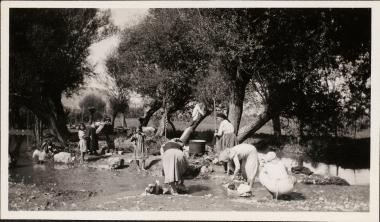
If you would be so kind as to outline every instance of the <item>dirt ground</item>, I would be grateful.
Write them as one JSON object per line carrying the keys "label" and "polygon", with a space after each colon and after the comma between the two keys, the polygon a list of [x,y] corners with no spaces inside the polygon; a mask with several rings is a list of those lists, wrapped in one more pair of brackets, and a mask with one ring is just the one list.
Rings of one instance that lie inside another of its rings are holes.
{"label": "dirt ground", "polygon": [[178,210],[205,211],[329,211],[365,212],[369,210],[369,186],[308,185],[297,183],[293,192],[288,197],[276,201],[272,197],[260,183],[256,182],[253,189],[253,196],[247,198],[231,195],[222,185],[228,181],[220,166],[213,166],[214,172],[205,177],[186,180],[185,184],[189,190],[188,194],[175,196],[169,195],[146,195],[144,191],[145,187],[156,180],[163,182],[163,178],[161,174],[161,162],[159,156],[151,156],[147,163],[149,167],[148,172],[140,172],[133,163],[128,164],[131,157],[127,155],[118,155],[126,160],[128,166],[117,170],[111,170],[106,167],[106,159],[92,160],[85,164],[76,163],[71,166],[48,163],[44,165],[38,165],[28,162],[10,171],[9,188],[9,210],[13,211],[22,210],[30,211],[39,210],[50,210],[59,211],[63,210],[78,211],[98,210],[103,211],[134,211],[138,210],[151,211],[174,211]]}

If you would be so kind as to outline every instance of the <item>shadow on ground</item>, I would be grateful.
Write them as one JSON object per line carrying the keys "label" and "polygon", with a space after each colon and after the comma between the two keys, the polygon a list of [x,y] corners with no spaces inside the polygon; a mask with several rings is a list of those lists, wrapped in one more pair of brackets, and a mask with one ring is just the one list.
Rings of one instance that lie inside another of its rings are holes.
{"label": "shadow on ground", "polygon": [[304,200],[306,199],[304,195],[301,193],[295,192],[291,192],[291,193],[279,196],[278,199],[279,200],[291,201],[292,200]]}
{"label": "shadow on ground", "polygon": [[151,161],[147,167],[146,165],[146,169],[150,169],[152,166],[161,161],[161,159],[155,159]]}
{"label": "shadow on ground", "polygon": [[189,189],[188,193],[191,194],[203,191],[207,191],[211,189],[207,186],[201,185],[189,185],[187,188]]}

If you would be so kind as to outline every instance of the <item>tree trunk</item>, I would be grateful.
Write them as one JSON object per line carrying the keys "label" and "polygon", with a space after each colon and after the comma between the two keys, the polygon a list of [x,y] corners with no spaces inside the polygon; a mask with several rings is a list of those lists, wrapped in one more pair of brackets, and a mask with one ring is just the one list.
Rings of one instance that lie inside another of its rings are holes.
{"label": "tree trunk", "polygon": [[65,119],[60,116],[58,115],[60,114],[49,114],[49,120],[50,126],[51,126],[53,131],[57,137],[62,143],[66,144],[67,141],[69,137],[69,132],[68,132],[66,124]]}
{"label": "tree trunk", "polygon": [[[34,114],[38,116],[38,118],[43,119],[49,124],[52,131],[56,136],[59,140],[61,142],[65,145],[69,137],[70,133],[69,132],[66,125],[66,120],[61,100],[61,95],[58,95],[54,96],[50,96],[49,98],[45,98],[46,103],[41,105],[39,104],[35,104],[29,108],[33,110]],[[41,112],[41,108],[43,109]]]}
{"label": "tree trunk", "polygon": [[161,137],[165,135],[165,127],[166,129],[165,122],[165,116],[167,119],[168,113],[165,111],[162,115],[161,120],[160,118],[159,126],[156,133],[156,136],[160,136]]}
{"label": "tree trunk", "polygon": [[[14,167],[16,166],[19,156],[22,142],[23,142],[23,136],[19,135],[13,135],[9,134],[8,138],[8,151],[10,160],[9,161],[9,167],[13,168]],[[9,122],[9,127],[15,129],[20,129],[22,126],[20,111],[20,107],[16,105],[10,109],[9,116],[10,121]]]}
{"label": "tree trunk", "polygon": [[304,136],[304,132],[303,131],[304,125],[302,120],[299,120],[299,134],[298,143],[302,143],[300,142],[303,141]]}
{"label": "tree trunk", "polygon": [[43,128],[42,122],[36,115],[35,117],[34,130],[35,140],[36,138],[36,143],[37,147],[40,147],[42,143],[43,134],[43,130],[42,126]]}
{"label": "tree trunk", "polygon": [[272,115],[266,110],[258,116],[258,120],[257,121],[250,124],[245,127],[241,131],[238,135],[237,138],[239,143],[243,142],[245,140],[251,135],[253,134],[258,130],[270,120],[272,119]]}
{"label": "tree trunk", "polygon": [[205,109],[205,115],[202,116],[198,119],[193,122],[193,124],[186,128],[180,138],[185,145],[187,143],[189,139],[191,134],[195,131],[197,127],[203,120],[205,118],[213,112]]}
{"label": "tree trunk", "polygon": [[112,120],[111,125],[112,123],[112,128],[114,128],[116,118],[118,113],[116,112],[112,112]]}
{"label": "tree trunk", "polygon": [[11,169],[12,168],[15,167],[17,163],[17,161],[20,155],[21,146],[23,141],[23,136],[21,135],[9,135],[9,154],[10,160],[9,160]]}
{"label": "tree trunk", "polygon": [[281,126],[280,117],[279,115],[272,117],[273,129],[274,133],[275,141],[277,148],[279,148],[281,137]]}
{"label": "tree trunk", "polygon": [[173,132],[176,132],[176,130],[175,126],[171,120],[171,118],[169,115],[168,120],[168,125],[169,123],[172,128]]}
{"label": "tree trunk", "polygon": [[127,128],[126,117],[126,113],[123,112],[122,114],[123,116],[123,125],[122,123],[123,128]]}
{"label": "tree trunk", "polygon": [[142,126],[147,126],[151,117],[152,117],[155,112],[161,108],[162,103],[157,100],[155,100],[150,104],[145,105],[144,110],[144,116],[142,118]]}
{"label": "tree trunk", "polygon": [[35,99],[37,98],[24,98],[20,97],[20,102],[26,106],[30,110],[41,120],[46,123],[49,123],[50,127],[52,131],[63,144],[66,144],[70,134],[67,128],[66,123],[66,118],[61,100],[61,93],[56,95],[51,95],[41,98]]}
{"label": "tree trunk", "polygon": [[228,114],[228,118],[233,125],[234,126],[235,134],[239,133],[238,132],[242,114],[243,110],[243,104],[245,95],[245,91],[247,83],[242,80],[237,79],[234,88],[231,93],[229,100]]}
{"label": "tree trunk", "polygon": [[63,106],[61,100],[61,95],[52,98],[54,105],[54,111],[55,115],[54,118],[51,118],[52,124],[52,126],[56,133],[59,140],[65,144],[66,143],[68,139],[70,134],[67,128],[66,121],[66,117],[64,113]]}
{"label": "tree trunk", "polygon": [[94,121],[94,112],[90,112],[89,122],[90,126]]}

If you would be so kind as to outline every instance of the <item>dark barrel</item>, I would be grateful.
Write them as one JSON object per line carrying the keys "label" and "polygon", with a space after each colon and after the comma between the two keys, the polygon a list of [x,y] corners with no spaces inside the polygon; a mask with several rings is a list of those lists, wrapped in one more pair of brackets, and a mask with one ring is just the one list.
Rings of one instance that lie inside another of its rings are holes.
{"label": "dark barrel", "polygon": [[189,154],[203,154],[205,152],[205,148],[206,142],[205,140],[190,140],[189,143]]}

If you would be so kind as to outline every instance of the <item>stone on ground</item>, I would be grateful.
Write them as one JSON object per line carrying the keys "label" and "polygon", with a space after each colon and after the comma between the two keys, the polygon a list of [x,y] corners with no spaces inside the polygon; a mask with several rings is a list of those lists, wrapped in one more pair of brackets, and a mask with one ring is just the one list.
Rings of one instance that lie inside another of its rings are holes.
{"label": "stone on ground", "polygon": [[296,166],[291,168],[291,172],[297,174],[302,174],[309,175],[313,174],[313,173],[309,168],[301,166]]}
{"label": "stone on ground", "polygon": [[53,161],[59,163],[63,163],[67,164],[73,162],[73,158],[75,157],[71,157],[71,154],[67,152],[62,152],[55,154],[53,158],[55,160]]}
{"label": "stone on ground", "polygon": [[124,164],[124,159],[123,159],[119,157],[112,157],[107,160],[108,165],[110,168],[111,169],[116,169],[121,168]]}
{"label": "stone on ground", "polygon": [[131,140],[124,136],[120,136],[122,137],[118,137],[114,139],[114,144],[116,149],[121,150],[127,151],[128,150],[133,150],[134,148],[134,143],[130,141]]}
{"label": "stone on ground", "polygon": [[202,166],[200,170],[200,173],[203,174],[208,174],[212,172],[213,172],[213,168],[210,166]]}
{"label": "stone on ground", "polygon": [[237,189],[237,191],[239,195],[240,196],[247,197],[252,195],[251,188],[252,187],[246,184],[240,184]]}

